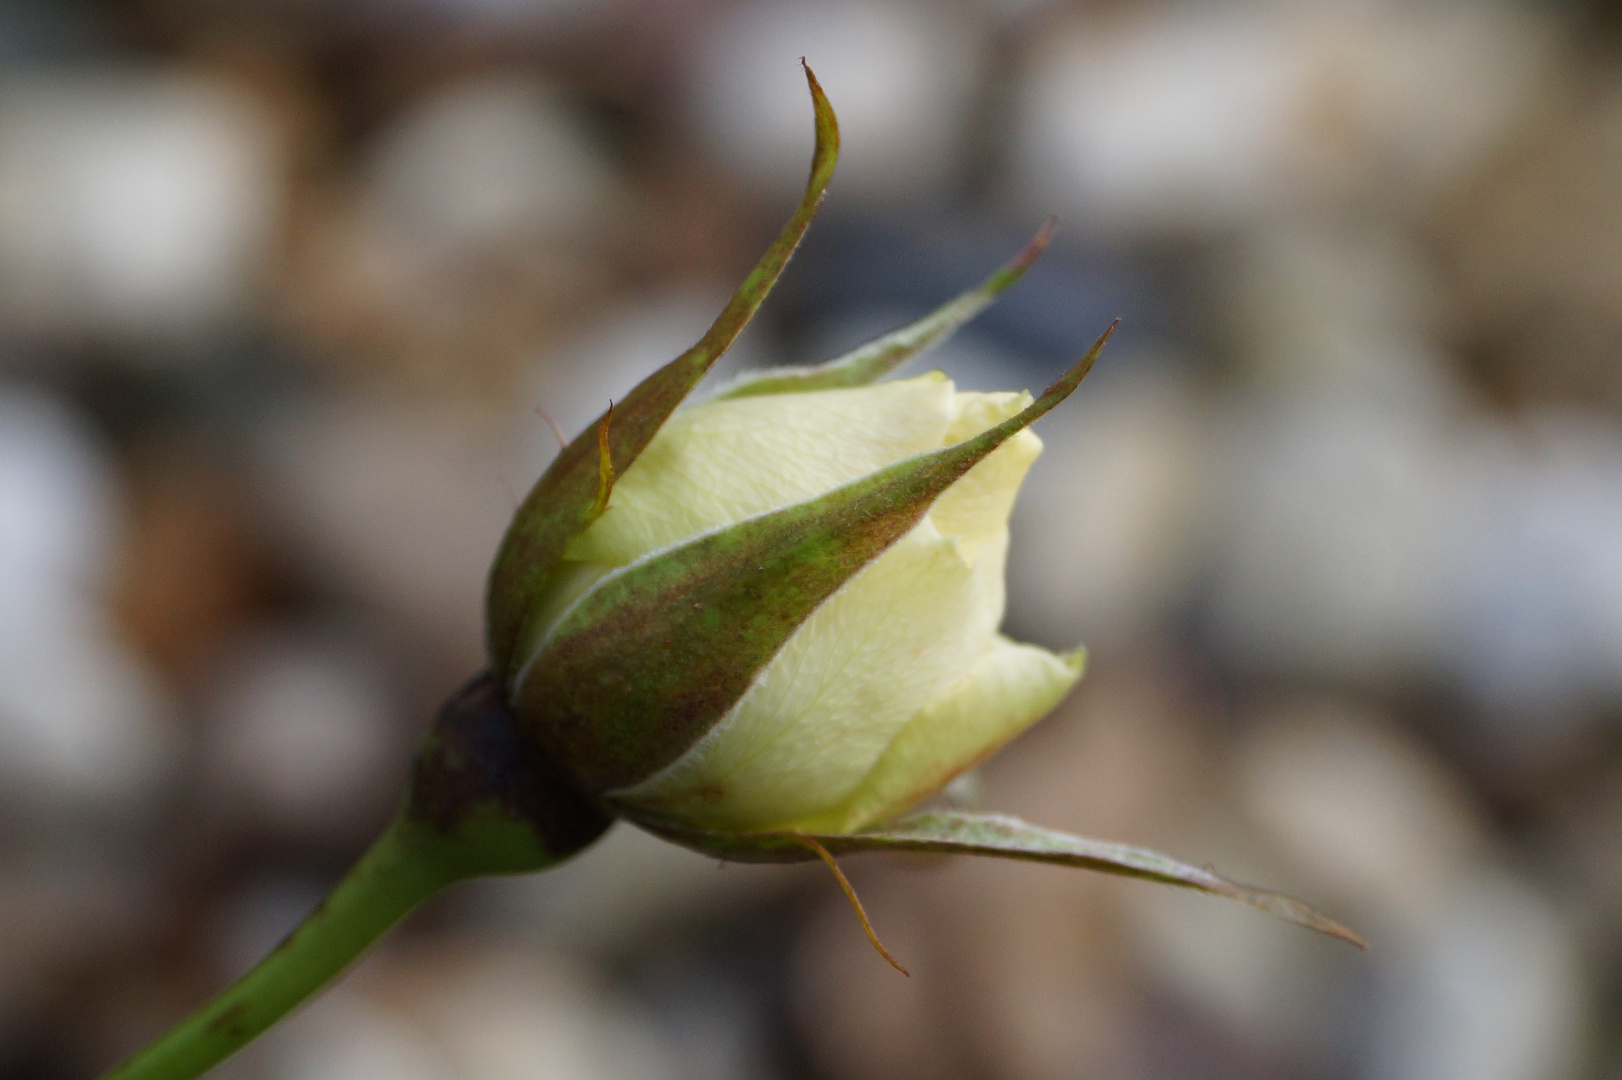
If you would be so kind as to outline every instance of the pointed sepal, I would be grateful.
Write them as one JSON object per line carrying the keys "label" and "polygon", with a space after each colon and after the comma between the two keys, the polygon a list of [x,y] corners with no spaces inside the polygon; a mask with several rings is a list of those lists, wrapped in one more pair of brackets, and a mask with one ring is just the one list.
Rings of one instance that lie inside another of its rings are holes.
{"label": "pointed sepal", "polygon": [[714,395],[715,400],[855,387],[871,384],[899,369],[904,364],[930,351],[993,303],[998,296],[1021,277],[1047,247],[1056,231],[1057,218],[1049,218],[1025,248],[977,287],[963,293],[916,322],[882,336],[846,354],[819,365],[803,367],[783,367],[744,373]]}
{"label": "pointed sepal", "polygon": [[532,738],[588,793],[601,794],[639,782],[678,759],[736,703],[796,629],[820,604],[918,523],[939,495],[998,447],[1067,398],[1091,367],[1112,331],[1113,324],[1077,364],[1020,413],[963,442],[903,460],[825,494],[712,532],[608,574],[559,619],[513,681],[513,706]]}
{"label": "pointed sepal", "polygon": [[1233,900],[1293,923],[1365,947],[1361,936],[1300,900],[1229,881],[1208,868],[1202,869],[1147,849],[1081,837],[1032,825],[1008,815],[959,812],[917,814],[880,829],[852,834],[807,834],[798,832],[728,833],[701,830],[661,822],[637,821],[644,829],[682,846],[726,860],[744,862],[794,862],[820,857],[805,841],[809,838],[832,855],[877,851],[988,856],[1063,865],[1186,888]]}
{"label": "pointed sepal", "polygon": [[[771,290],[819,207],[838,157],[839,135],[835,115],[812,71],[805,67],[815,112],[816,144],[805,196],[768,250],[697,344],[639,384],[613,411],[612,426],[607,414],[563,449],[520,506],[500,546],[489,577],[486,606],[486,638],[492,669],[498,676],[509,677],[525,636],[536,598],[572,538],[586,529],[605,507],[603,476],[622,475],[643,451],[664,422],[737,337]],[[601,463],[606,442],[607,468]]]}

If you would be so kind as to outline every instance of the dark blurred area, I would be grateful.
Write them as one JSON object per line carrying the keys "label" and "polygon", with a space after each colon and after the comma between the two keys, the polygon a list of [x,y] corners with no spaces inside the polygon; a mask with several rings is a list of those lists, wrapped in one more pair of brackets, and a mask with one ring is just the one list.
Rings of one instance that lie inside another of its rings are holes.
{"label": "dark blurred area", "polygon": [[934,358],[965,389],[1040,387],[1118,314],[1123,328],[1078,397],[1038,427],[1048,446],[1016,511],[1008,631],[1050,646],[1090,645],[1092,670],[1072,701],[983,770],[983,804],[1085,834],[1140,843],[1311,899],[1372,939],[1366,955],[1216,900],[1047,867],[866,857],[848,865],[880,933],[914,973],[905,980],[879,959],[820,868],[720,866],[623,828],[557,872],[458,888],[413,917],[338,987],[218,1073],[232,1080],[1622,1080],[1622,18],[1615,4],[1396,0],[936,0],[307,0],[114,3],[0,0],[0,1076],[20,1080],[92,1077],[207,998],[291,929],[388,817],[432,708],[479,666],[482,577],[513,504],[556,452],[542,409],[570,432],[699,335],[792,206],[812,148],[803,54],[839,109],[846,147],[823,217],[725,368],[817,360],[914,317],[983,277],[1055,211],[1061,239],[1028,278]]}

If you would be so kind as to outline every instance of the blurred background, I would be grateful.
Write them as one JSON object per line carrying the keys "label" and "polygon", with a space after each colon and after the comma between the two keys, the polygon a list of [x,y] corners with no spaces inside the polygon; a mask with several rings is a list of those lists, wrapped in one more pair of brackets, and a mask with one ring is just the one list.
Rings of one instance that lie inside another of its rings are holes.
{"label": "blurred background", "polygon": [[1016,514],[1008,631],[1050,646],[1090,645],[1091,673],[1070,702],[983,771],[983,802],[1062,829],[1144,844],[1312,899],[1371,938],[1366,955],[1221,901],[1049,867],[860,857],[847,866],[909,981],[873,954],[834,885],[818,867],[722,867],[622,828],[560,871],[458,888],[414,916],[343,984],[219,1073],[230,1080],[1183,1080],[1620,1080],[1622,1041],[1622,9],[1608,2],[1461,0],[657,0],[2,0],[0,31],[0,1077],[87,1078],[132,1051],[251,964],[306,913],[387,818],[432,709],[479,664],[482,575],[514,503],[556,451],[542,408],[572,434],[642,375],[694,341],[796,201],[813,134],[798,56],[814,65],[841,116],[846,148],[822,218],[726,367],[817,361],[920,314],[986,275],[1056,211],[1061,238],[1028,277],[935,358],[966,389],[1040,387],[1120,314],[1123,328],[1081,394],[1039,427],[1047,445]]}

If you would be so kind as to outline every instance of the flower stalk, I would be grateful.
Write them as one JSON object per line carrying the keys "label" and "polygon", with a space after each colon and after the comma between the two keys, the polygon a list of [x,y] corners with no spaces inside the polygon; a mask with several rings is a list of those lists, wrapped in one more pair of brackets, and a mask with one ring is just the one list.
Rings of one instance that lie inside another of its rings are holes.
{"label": "flower stalk", "polygon": [[233,1054],[336,978],[406,914],[451,884],[473,877],[544,870],[586,847],[606,830],[611,819],[561,786],[539,758],[526,750],[495,682],[485,675],[469,682],[443,706],[417,762],[410,792],[399,814],[315,910],[284,941],[238,981],[154,1043],[106,1075],[103,1080],[190,1080]]}

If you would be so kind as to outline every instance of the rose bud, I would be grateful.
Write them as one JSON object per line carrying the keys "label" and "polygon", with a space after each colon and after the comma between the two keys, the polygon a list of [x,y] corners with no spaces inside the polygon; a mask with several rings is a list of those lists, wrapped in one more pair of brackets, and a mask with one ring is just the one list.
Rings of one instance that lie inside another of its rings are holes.
{"label": "rose bud", "polygon": [[[602,516],[572,542],[536,596],[533,637],[512,675],[511,696],[519,723],[559,751],[559,765],[584,789],[633,816],[726,831],[805,829],[849,833],[909,809],[1051,709],[1081,676],[1080,653],[1063,657],[1001,637],[1009,514],[1021,481],[1042,447],[1030,430],[1016,431],[926,506],[920,519],[813,608],[800,594],[781,596],[775,579],[801,573],[791,562],[775,572],[742,558],[769,513],[823,498],[830,510],[859,498],[857,484],[890,465],[959,444],[1015,417],[1033,402],[1028,393],[959,393],[945,376],[933,374],[867,387],[720,398],[676,413],[614,486]],[[767,649],[706,618],[717,573],[730,573],[788,634]],[[621,626],[630,612],[645,626],[668,628],[668,641],[632,635],[640,650],[605,670],[637,669],[640,680],[677,689],[668,702],[650,702],[630,680],[601,685],[604,628]],[[640,726],[681,729],[687,743],[659,736],[611,753],[611,765],[586,758],[599,739],[570,725],[617,732]],[[691,566],[683,548],[699,536],[725,567]],[[790,553],[791,561],[823,558],[821,546]],[[710,692],[713,679],[737,690],[736,701]],[[698,714],[685,703],[701,698],[707,711]]]}

